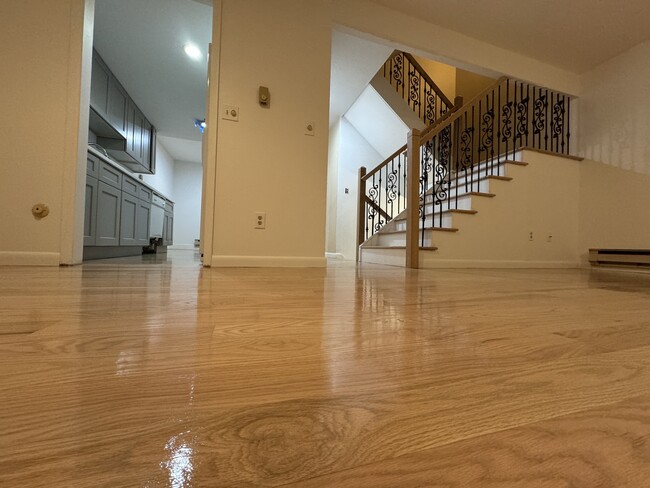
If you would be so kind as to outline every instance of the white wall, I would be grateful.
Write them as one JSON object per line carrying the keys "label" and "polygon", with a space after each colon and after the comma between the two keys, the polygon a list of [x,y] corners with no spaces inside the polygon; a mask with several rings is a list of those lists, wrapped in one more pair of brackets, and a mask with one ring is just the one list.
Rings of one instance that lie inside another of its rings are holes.
{"label": "white wall", "polygon": [[[339,160],[337,193],[336,224],[336,252],[341,253],[346,260],[355,260],[356,254],[357,211],[358,193],[358,171],[361,166],[365,166],[368,171],[373,169],[384,160],[383,156],[376,151],[372,146],[345,118],[341,118],[340,125]],[[345,194],[345,187],[349,190],[349,194]]]}
{"label": "white wall", "polygon": [[[81,0],[33,0],[27,1],[5,0],[0,3],[0,107],[0,218],[2,230],[0,234],[0,264],[30,264],[53,265],[81,262],[82,244],[85,149],[87,134],[87,111],[80,108],[88,106],[90,66],[90,52],[87,48],[82,57],[83,40],[92,36],[92,22],[93,2]],[[36,202],[49,205],[50,215],[39,220],[32,216],[31,209]]]}
{"label": "white wall", "polygon": [[173,195],[174,193],[174,160],[164,146],[157,140],[156,147],[156,172],[152,175],[142,174],[142,180],[153,187],[164,196],[174,201]]}
{"label": "white wall", "polygon": [[198,164],[179,161],[175,161],[173,174],[174,180],[173,200],[175,201],[174,214],[174,247],[181,248],[194,248],[194,240],[200,238],[200,220],[202,177],[202,166]]}
{"label": "white wall", "polygon": [[646,41],[611,60],[582,75],[583,95],[579,101],[580,111],[579,123],[580,139],[580,152],[584,157],[641,173],[650,174],[650,61],[650,41]]}
{"label": "white wall", "polygon": [[[324,1],[278,0],[271,2],[260,0],[223,0],[221,13],[215,8],[215,24],[221,20],[220,38],[213,41],[219,50],[219,83],[211,82],[211,100],[217,98],[220,107],[231,105],[239,107],[239,122],[219,120],[217,129],[216,160],[207,163],[216,165],[214,205],[214,225],[211,266],[324,266],[325,231],[330,53],[331,35],[329,12]],[[259,107],[257,94],[259,85],[268,86],[271,94],[271,108]],[[255,212],[267,212],[266,230],[254,229]],[[305,126],[313,122],[315,136],[305,135]],[[210,243],[206,241],[205,251],[209,252]],[[209,122],[208,131],[216,126]]]}

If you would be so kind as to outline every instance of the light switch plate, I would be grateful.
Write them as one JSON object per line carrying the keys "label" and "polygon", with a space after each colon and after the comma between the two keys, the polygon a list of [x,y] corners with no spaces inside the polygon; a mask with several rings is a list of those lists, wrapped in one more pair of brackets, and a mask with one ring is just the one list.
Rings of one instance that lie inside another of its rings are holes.
{"label": "light switch plate", "polygon": [[228,105],[224,105],[222,109],[222,119],[238,122],[239,120],[239,107]]}
{"label": "light switch plate", "polygon": [[305,125],[305,135],[314,136],[315,134],[315,127],[313,122],[307,122]]}

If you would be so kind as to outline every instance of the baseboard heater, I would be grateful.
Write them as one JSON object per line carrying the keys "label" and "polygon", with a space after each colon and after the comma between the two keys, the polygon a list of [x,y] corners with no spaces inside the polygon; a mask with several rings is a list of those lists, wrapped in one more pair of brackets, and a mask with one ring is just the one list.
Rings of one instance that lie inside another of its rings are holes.
{"label": "baseboard heater", "polygon": [[640,249],[589,249],[589,262],[593,265],[609,265],[632,266],[650,266],[650,249],[638,250]]}

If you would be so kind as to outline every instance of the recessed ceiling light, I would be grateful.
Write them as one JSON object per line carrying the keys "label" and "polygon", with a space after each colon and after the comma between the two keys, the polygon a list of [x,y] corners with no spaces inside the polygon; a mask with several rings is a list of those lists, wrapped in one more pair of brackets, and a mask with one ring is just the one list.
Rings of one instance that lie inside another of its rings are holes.
{"label": "recessed ceiling light", "polygon": [[188,43],[184,45],[184,51],[188,57],[189,57],[194,60],[198,60],[202,58],[202,53],[200,49],[194,44],[190,43]]}

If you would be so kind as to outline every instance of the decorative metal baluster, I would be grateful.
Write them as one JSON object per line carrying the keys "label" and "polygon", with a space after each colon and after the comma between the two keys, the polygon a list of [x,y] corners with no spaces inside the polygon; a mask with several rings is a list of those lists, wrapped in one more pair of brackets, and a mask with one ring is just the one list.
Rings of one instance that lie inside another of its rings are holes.
{"label": "decorative metal baluster", "polygon": [[528,113],[530,112],[529,108],[530,100],[530,85],[526,83],[526,115],[527,113],[526,122],[526,145],[528,148],[529,140],[529,128]]}
{"label": "decorative metal baluster", "polygon": [[566,154],[570,154],[570,135],[571,137],[570,128],[570,114],[571,100],[569,99],[566,106]]}
{"label": "decorative metal baluster", "polygon": [[[479,133],[478,142],[479,142],[477,146],[477,164],[479,165],[478,169],[479,175],[479,179],[480,177],[480,165],[482,161],[482,146],[480,143],[480,135]],[[482,100],[478,100],[478,120],[482,122],[482,112],[483,108],[482,104]],[[480,123],[479,125],[478,123],[479,128],[481,127]],[[487,169],[486,170],[486,177],[487,175]],[[487,164],[486,167],[487,168]]]}
{"label": "decorative metal baluster", "polygon": [[512,134],[512,126],[511,128],[512,120],[512,103],[510,100],[510,84],[508,79],[506,86],[506,102],[504,105],[502,110],[503,114],[503,131],[502,140],[505,144],[505,159],[508,159],[509,148],[509,144],[510,138]]}
{"label": "decorative metal baluster", "polygon": [[497,135],[497,167],[500,163],[501,157],[501,118],[500,114],[501,108],[501,84],[499,84],[498,89],[498,108],[497,113],[498,117],[497,118],[498,122]]}

